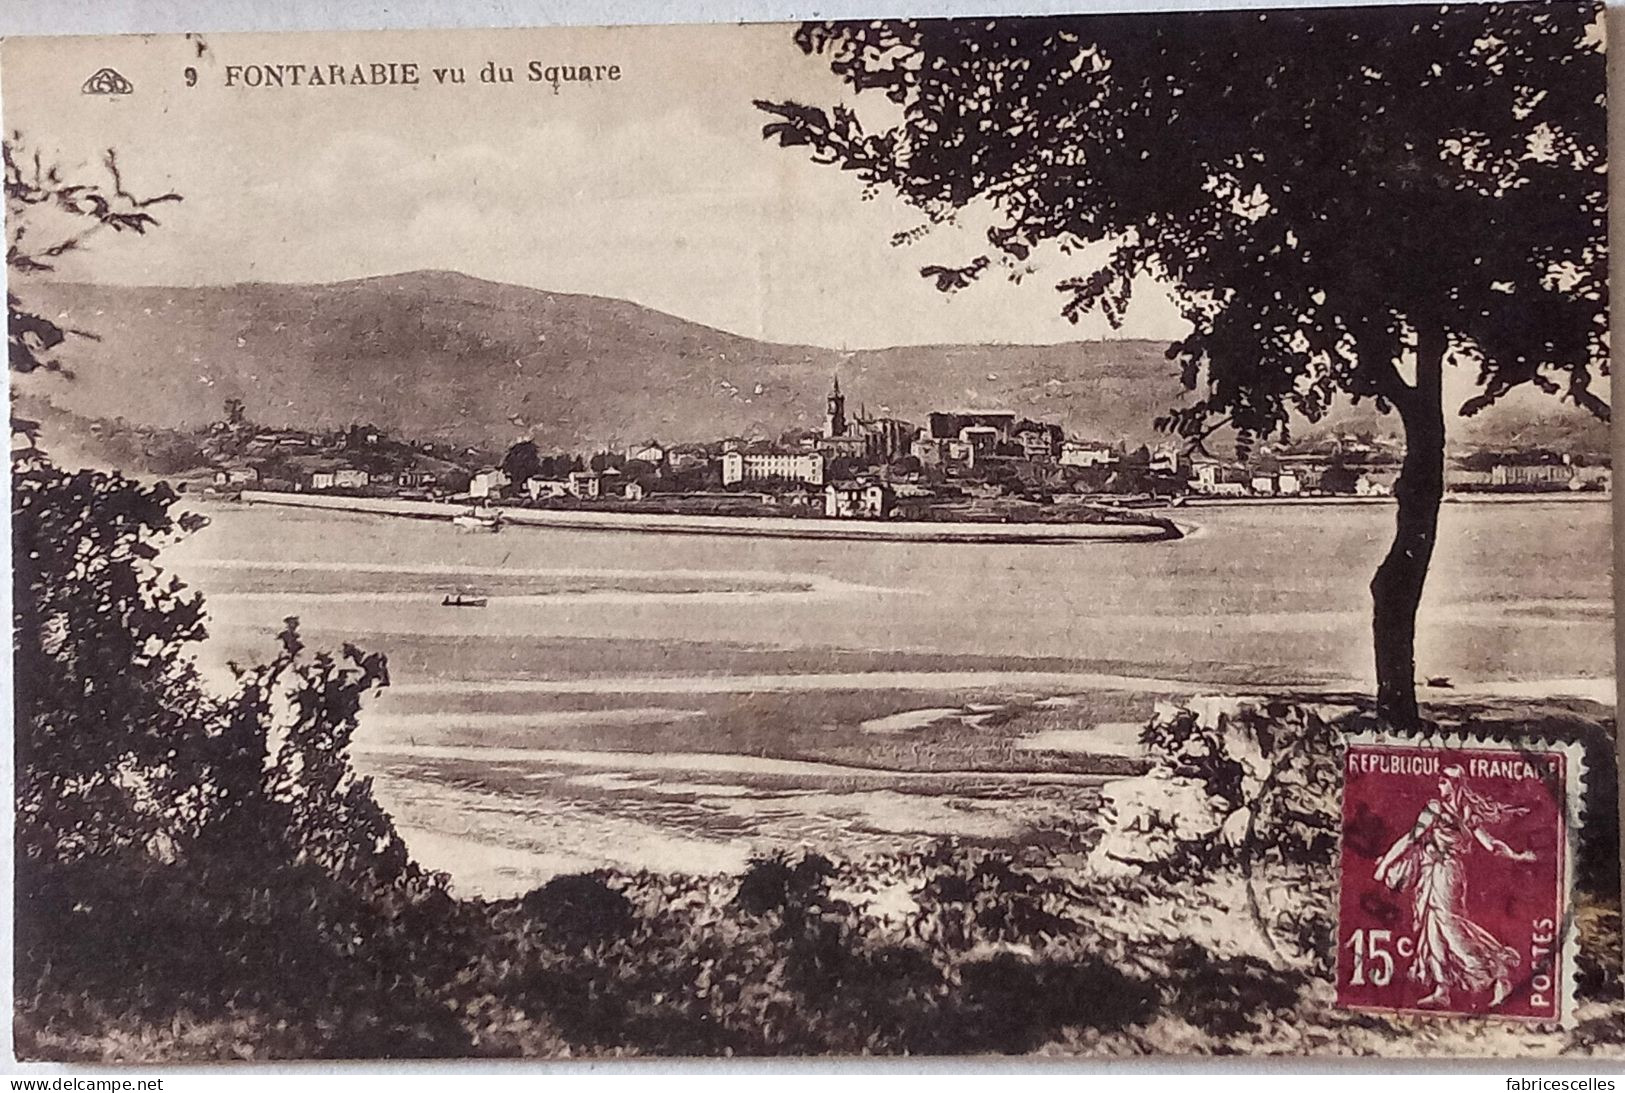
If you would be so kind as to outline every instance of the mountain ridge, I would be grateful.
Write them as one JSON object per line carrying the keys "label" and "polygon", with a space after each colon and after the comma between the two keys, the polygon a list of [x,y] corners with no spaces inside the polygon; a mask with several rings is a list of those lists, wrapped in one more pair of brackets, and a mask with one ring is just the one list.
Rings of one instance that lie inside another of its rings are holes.
{"label": "mountain ridge", "polygon": [[[219,419],[227,398],[243,398],[250,419],[271,425],[330,429],[365,420],[405,436],[496,446],[532,435],[543,447],[574,450],[625,445],[651,438],[676,443],[817,427],[831,377],[839,375],[850,409],[922,422],[931,409],[1009,409],[1095,439],[1141,443],[1156,439],[1153,420],[1186,397],[1164,343],[1128,339],[1021,345],[996,343],[916,345],[850,350],[757,340],[622,299],[513,285],[446,270],[418,270],[321,284],[250,281],[214,286],[119,286],[85,282],[37,281],[13,287],[23,303],[62,324],[100,334],[103,340],[72,342],[76,378],[28,377],[32,388],[71,414],[191,428]],[[1531,431],[1545,442],[1577,438],[1595,445],[1596,435],[1573,409],[1537,406],[1485,428],[1485,415],[1460,431],[1470,438]],[[1375,414],[1346,411],[1334,419],[1369,428]]]}

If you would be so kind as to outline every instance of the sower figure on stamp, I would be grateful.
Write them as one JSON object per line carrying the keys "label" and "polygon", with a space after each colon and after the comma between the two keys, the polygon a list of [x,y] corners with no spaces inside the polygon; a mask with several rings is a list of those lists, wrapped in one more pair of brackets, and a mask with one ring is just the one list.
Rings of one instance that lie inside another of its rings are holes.
{"label": "sower figure on stamp", "polygon": [[1415,949],[1408,976],[1433,990],[1417,1004],[1423,1006],[1449,1005],[1451,991],[1480,992],[1494,985],[1491,1007],[1499,1006],[1511,992],[1511,974],[1520,962],[1519,954],[1466,915],[1466,864],[1473,841],[1490,852],[1514,861],[1533,862],[1537,856],[1531,851],[1517,851],[1487,832],[1488,827],[1528,810],[1491,801],[1462,783],[1463,768],[1452,765],[1444,769],[1438,783],[1438,795],[1422,809],[1412,829],[1393,844],[1376,867],[1375,878],[1395,891],[1411,891]]}

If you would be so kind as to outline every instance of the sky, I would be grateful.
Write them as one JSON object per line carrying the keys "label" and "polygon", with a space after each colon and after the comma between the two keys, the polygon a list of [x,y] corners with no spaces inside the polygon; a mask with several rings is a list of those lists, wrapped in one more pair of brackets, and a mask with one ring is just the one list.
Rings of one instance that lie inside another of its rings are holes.
{"label": "sky", "polygon": [[[185,201],[156,209],[162,226],[143,238],[106,239],[58,267],[62,278],[131,284],[211,285],[246,281],[321,282],[432,267],[550,290],[619,297],[749,337],[841,348],[960,342],[1047,343],[1106,337],[1177,338],[1184,326],[1161,287],[1146,281],[1120,332],[1093,316],[1074,326],[1062,318],[1055,283],[1088,268],[1088,257],[1040,253],[1037,273],[1016,284],[997,274],[949,297],[917,274],[922,264],[967,262],[984,248],[985,216],[940,228],[910,247],[891,246],[892,234],[922,224],[922,217],[885,192],[865,202],[857,179],[763,140],[755,97],[832,103],[846,91],[821,62],[795,48],[790,24],[525,30],[169,36],[5,41],[1,75],[5,126],[62,163],[71,177],[96,174],[102,148],[116,147],[127,185],[138,194],[177,190]],[[417,87],[226,87],[230,65],[417,62],[422,83]],[[619,65],[621,80],[559,86],[525,81],[530,61],[543,65]],[[107,65],[135,87],[127,96],[82,95],[85,78]],[[477,75],[487,61],[514,69],[514,84],[482,85]],[[467,84],[437,85],[431,69],[463,67]]]}

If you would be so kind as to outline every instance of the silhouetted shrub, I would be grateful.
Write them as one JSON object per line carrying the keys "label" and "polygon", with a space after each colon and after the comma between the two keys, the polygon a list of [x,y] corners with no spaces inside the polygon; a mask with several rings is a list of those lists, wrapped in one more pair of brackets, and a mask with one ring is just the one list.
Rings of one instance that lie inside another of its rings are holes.
{"label": "silhouetted shrub", "polygon": [[1155,1010],[1158,995],[1155,986],[1133,978],[1093,955],[1074,962],[1052,962],[1029,959],[1010,953],[1003,953],[961,966],[964,1011],[959,1016],[964,1051],[974,1047],[1008,1053],[1027,1052],[1051,1038],[1060,1028],[1079,1027],[1110,1031],[1145,1021]]}
{"label": "silhouetted shrub", "polygon": [[275,1029],[289,1052],[308,1055],[439,1055],[465,1052],[468,1042],[440,992],[464,961],[460,913],[441,876],[420,870],[348,755],[364,697],[389,683],[385,659],[344,645],[341,656],[306,653],[294,619],[287,619],[276,654],[265,664],[234,670],[235,688],[223,697],[203,688],[191,656],[204,635],[202,600],[157,566],[159,546],[202,522],[171,514],[174,492],[96,471],[66,472],[32,449],[13,453],[13,635],[17,761],[16,978],[19,999],[92,998],[106,1024],[172,1026],[192,1015],[237,1015]]}
{"label": "silhouetted shrub", "polygon": [[805,854],[792,864],[788,855],[781,851],[768,856],[752,858],[743,874],[735,900],[737,905],[748,913],[758,915],[795,908],[805,909],[822,901],[827,894],[827,883],[836,871],[829,860],[815,853]]}
{"label": "silhouetted shrub", "polygon": [[[268,874],[223,863],[206,869],[183,869],[128,854],[31,868],[19,891],[15,921],[18,980],[34,996],[93,998],[120,1022],[140,1021],[168,1027],[179,1015],[239,1014],[291,1029],[288,1052],[319,1057],[456,1055],[468,1052],[469,1040],[440,988],[459,968],[466,945],[454,901],[431,889],[402,897],[395,903],[339,882],[315,866],[292,867]],[[215,1046],[223,1056],[253,1054],[257,1044]]]}
{"label": "silhouetted shrub", "polygon": [[1172,1010],[1209,1034],[1225,1038],[1257,1030],[1260,1014],[1291,1009],[1297,1005],[1302,976],[1295,972],[1280,970],[1252,956],[1216,957],[1194,941],[1181,940],[1170,950],[1168,987]]}
{"label": "silhouetted shrub", "polygon": [[1072,896],[1066,883],[1053,876],[1040,876],[1018,867],[1006,857],[977,852],[955,851],[921,861],[926,878],[915,895],[919,908],[912,925],[916,935],[955,947],[972,945],[980,941],[1029,943],[1069,935],[1077,931],[1077,925],[1063,911]]}
{"label": "silhouetted shrub", "polygon": [[579,943],[619,937],[629,932],[635,923],[634,909],[626,896],[606,883],[601,873],[561,875],[523,896],[521,906],[552,935]]}

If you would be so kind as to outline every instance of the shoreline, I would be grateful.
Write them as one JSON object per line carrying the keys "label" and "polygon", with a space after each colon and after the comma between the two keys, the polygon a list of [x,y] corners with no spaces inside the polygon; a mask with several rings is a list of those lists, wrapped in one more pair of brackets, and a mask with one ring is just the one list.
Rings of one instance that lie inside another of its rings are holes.
{"label": "shoreline", "polygon": [[[1098,818],[1098,797],[1113,785],[1145,777],[1156,763],[1142,737],[1146,717],[1105,721],[1089,710],[1088,693],[1052,692],[1044,699],[1005,696],[952,709],[924,707],[899,711],[862,724],[883,750],[861,759],[797,747],[764,751],[685,747],[664,739],[641,749],[611,740],[505,739],[488,743],[473,735],[426,740],[385,732],[351,745],[363,771],[377,780],[415,860],[448,874],[464,896],[511,899],[562,873],[603,864],[606,852],[620,869],[660,871],[674,866],[703,874],[741,869],[746,855],[714,823],[748,825],[751,850],[805,846],[809,829],[846,855],[885,854],[930,838],[1021,842],[1035,832],[1056,835],[1056,810]],[[1358,699],[1326,685],[1287,690],[1192,684],[1173,703],[1192,709],[1258,700],[1272,694],[1324,716],[1361,705]],[[989,735],[1008,733],[1007,762],[964,755],[944,766],[915,766],[906,755],[910,746],[933,752],[932,729],[948,719]],[[1475,701],[1471,693],[1436,694],[1438,714]],[[1518,706],[1537,711],[1548,699],[1493,702],[1492,719]],[[536,839],[533,814],[545,806],[556,818],[543,842]],[[1044,712],[1074,706],[1078,713],[1071,723],[1050,723]],[[601,801],[588,819],[570,802]],[[997,728],[984,721],[1001,713],[1021,715]],[[478,773],[481,789],[468,788],[469,772]]]}
{"label": "shoreline", "polygon": [[[996,523],[856,520],[604,512],[495,506],[505,522],[516,525],[580,531],[612,531],[819,540],[919,543],[1077,544],[1094,542],[1145,543],[1180,539],[1185,532],[1173,524]],[[304,494],[244,490],[240,499],[247,505],[264,504],[329,511],[341,511],[445,521],[469,511],[470,505],[446,502]]]}
{"label": "shoreline", "polygon": [[[1292,506],[1392,506],[1395,502],[1393,495],[1351,496],[1347,495],[1232,497],[1206,496],[1191,494],[1178,506],[1166,505],[1158,506],[1156,512],[1170,508]],[[1515,504],[1583,503],[1612,504],[1612,494],[1608,491],[1484,492],[1481,491],[1445,493],[1441,503],[1446,506],[1466,503]]]}

